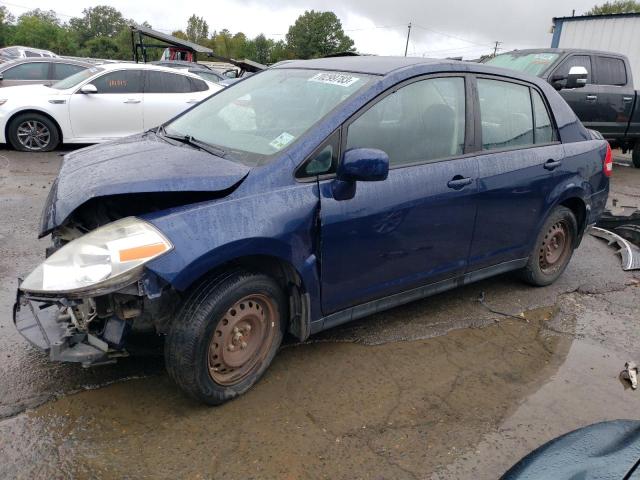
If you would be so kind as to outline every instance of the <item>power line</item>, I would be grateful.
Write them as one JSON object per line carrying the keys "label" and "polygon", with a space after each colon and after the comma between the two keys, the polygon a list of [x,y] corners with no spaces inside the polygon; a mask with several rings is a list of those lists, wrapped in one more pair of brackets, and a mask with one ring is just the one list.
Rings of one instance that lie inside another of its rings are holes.
{"label": "power line", "polygon": [[416,24],[413,26],[436,34],[452,38],[463,41],[469,43],[481,46],[493,46],[493,44],[489,44],[481,43],[470,40],[460,37],[456,35],[446,33]]}

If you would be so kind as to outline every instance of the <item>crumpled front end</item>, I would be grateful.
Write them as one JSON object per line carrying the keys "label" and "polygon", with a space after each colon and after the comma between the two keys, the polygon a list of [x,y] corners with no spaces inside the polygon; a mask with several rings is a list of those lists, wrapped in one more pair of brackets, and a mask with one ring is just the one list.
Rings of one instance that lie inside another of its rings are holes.
{"label": "crumpled front end", "polygon": [[164,333],[179,299],[178,295],[168,286],[161,287],[152,274],[145,274],[140,280],[118,291],[95,297],[74,298],[53,296],[42,296],[18,290],[13,312],[13,320],[18,332],[34,346],[47,353],[52,361],[81,363],[85,367],[115,362],[120,357],[128,356],[127,343],[129,332]]}

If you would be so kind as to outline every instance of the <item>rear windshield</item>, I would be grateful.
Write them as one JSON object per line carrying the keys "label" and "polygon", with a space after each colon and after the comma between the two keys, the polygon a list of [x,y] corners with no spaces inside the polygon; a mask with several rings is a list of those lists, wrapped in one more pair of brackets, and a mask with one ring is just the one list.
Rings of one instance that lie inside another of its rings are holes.
{"label": "rear windshield", "polygon": [[51,85],[51,88],[62,90],[72,88],[87,79],[99,72],[104,71],[104,69],[97,67],[93,67],[79,72],[61,80]]}
{"label": "rear windshield", "polygon": [[542,74],[559,58],[559,54],[555,53],[528,53],[510,52],[493,57],[484,63],[498,67],[506,68],[533,75],[538,76]]}

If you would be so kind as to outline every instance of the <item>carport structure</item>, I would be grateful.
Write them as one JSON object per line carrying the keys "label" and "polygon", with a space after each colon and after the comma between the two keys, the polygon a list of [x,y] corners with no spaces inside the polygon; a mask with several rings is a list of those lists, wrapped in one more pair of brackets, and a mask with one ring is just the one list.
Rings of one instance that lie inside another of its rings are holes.
{"label": "carport structure", "polygon": [[[207,47],[160,32],[147,27],[135,25],[130,25],[131,33],[131,40],[133,55],[133,59],[137,64],[141,59],[145,64],[147,61],[147,48],[171,48],[188,53],[191,57],[189,61],[197,62],[197,57],[198,53],[213,57],[213,50]],[[145,37],[162,43],[144,43]]]}

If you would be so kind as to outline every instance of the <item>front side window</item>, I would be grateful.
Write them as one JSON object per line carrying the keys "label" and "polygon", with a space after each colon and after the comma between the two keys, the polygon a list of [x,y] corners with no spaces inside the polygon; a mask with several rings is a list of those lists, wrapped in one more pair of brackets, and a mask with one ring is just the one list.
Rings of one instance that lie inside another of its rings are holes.
{"label": "front side window", "polygon": [[9,80],[48,80],[49,63],[41,62],[33,62],[31,63],[24,63],[8,69],[3,72],[3,78]]}
{"label": "front side window", "polygon": [[147,71],[147,82],[145,88],[145,93],[186,93],[191,91],[190,79],[186,76],[182,75],[156,71]]}
{"label": "front side window", "polygon": [[591,57],[587,55],[572,55],[563,62],[553,73],[551,77],[551,81],[566,81],[571,68],[575,66],[583,67],[588,71],[587,84],[592,84],[592,70]]}
{"label": "front side window", "polygon": [[350,124],[348,128],[346,149],[361,148],[377,148],[387,153],[391,166],[395,166],[434,160],[461,155],[464,149],[465,127],[465,82],[463,77],[444,77],[419,81],[408,85],[385,97]]}
{"label": "front side window", "polygon": [[534,144],[532,107],[529,87],[523,85],[502,81],[486,79],[477,79],[480,108],[483,150],[520,147]]}
{"label": "front side window", "polygon": [[165,126],[167,135],[190,136],[198,140],[221,148],[229,153],[229,158],[238,160],[248,165],[257,165],[269,156],[282,150],[292,144],[321,119],[373,80],[368,74],[297,69],[271,69],[252,76],[230,88],[222,90]]}
{"label": "front side window", "polygon": [[61,80],[86,69],[87,68],[79,65],[59,63],[54,63],[53,66],[54,67],[53,78],[55,80]]}
{"label": "front side window", "polygon": [[622,59],[610,57],[597,56],[595,61],[597,66],[597,84],[601,85],[624,86],[627,82],[627,78],[625,64]]}
{"label": "front side window", "polygon": [[107,73],[95,79],[91,82],[97,89],[97,93],[102,94],[115,94],[138,93],[142,93],[142,84],[141,77],[142,72],[139,70],[122,70]]}

